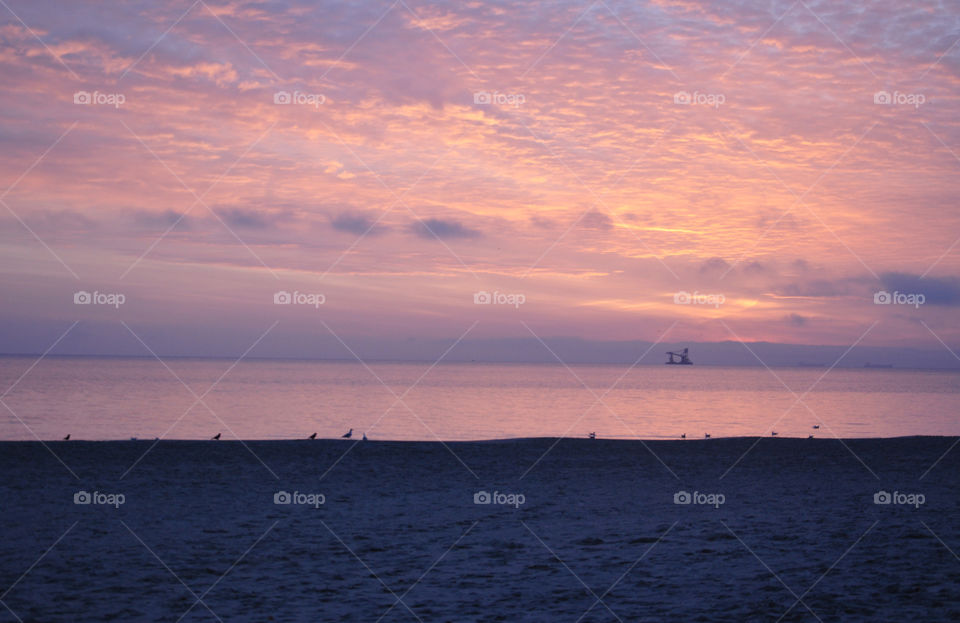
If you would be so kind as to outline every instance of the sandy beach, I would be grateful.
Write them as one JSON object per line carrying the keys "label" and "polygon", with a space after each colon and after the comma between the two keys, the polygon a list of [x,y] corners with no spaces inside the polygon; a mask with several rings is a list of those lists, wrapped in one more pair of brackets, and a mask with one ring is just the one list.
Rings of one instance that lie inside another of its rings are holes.
{"label": "sandy beach", "polygon": [[646,442],[537,439],[456,443],[339,441],[227,442],[153,441],[50,443],[65,465],[39,443],[0,442],[3,505],[0,579],[7,590],[0,620],[47,621],[113,620],[254,621],[655,621],[857,621],[950,620],[960,616],[960,575],[958,514],[960,451],[947,452],[957,438],[917,437],[879,440],[727,439]]}

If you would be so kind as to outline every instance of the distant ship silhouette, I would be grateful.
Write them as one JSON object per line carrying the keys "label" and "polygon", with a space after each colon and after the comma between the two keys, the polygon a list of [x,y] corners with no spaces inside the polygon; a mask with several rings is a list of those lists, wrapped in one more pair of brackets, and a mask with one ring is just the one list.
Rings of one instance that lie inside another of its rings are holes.
{"label": "distant ship silhouette", "polygon": [[691,365],[693,364],[688,355],[688,348],[684,348],[681,352],[675,352],[669,351],[665,354],[669,355],[669,360],[664,363],[667,365]]}

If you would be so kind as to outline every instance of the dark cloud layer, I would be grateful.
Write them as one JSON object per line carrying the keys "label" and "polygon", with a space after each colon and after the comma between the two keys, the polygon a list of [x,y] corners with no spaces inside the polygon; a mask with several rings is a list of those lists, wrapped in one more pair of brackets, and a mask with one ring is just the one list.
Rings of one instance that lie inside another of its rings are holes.
{"label": "dark cloud layer", "polygon": [[375,220],[364,214],[357,212],[342,212],[330,219],[330,225],[335,230],[356,235],[374,235],[382,232],[383,227],[375,224]]}
{"label": "dark cloud layer", "polygon": [[953,277],[924,277],[906,273],[888,272],[880,275],[884,288],[891,292],[895,291],[907,294],[923,294],[925,298],[925,305],[960,306],[960,279]]}
{"label": "dark cloud layer", "polygon": [[479,231],[468,227],[456,220],[447,220],[436,218],[423,219],[411,225],[411,231],[416,235],[425,239],[436,239],[478,238],[481,235]]}

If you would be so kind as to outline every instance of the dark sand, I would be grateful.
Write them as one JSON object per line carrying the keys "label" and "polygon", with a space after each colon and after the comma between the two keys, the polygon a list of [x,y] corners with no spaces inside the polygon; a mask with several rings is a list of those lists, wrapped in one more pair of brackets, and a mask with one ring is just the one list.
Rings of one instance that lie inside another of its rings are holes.
{"label": "dark sand", "polygon": [[[258,442],[161,442],[121,480],[121,476],[154,442],[57,442],[48,445],[79,476],[78,480],[40,443],[0,442],[2,500],[0,554],[0,621],[160,621],[288,621],[513,621],[943,621],[960,619],[960,561],[950,550],[960,553],[960,445],[945,455],[957,438],[907,438],[878,440],[762,439],[724,478],[720,478],[757,439],[654,441],[562,440],[525,477],[521,477],[556,440],[542,439],[460,443],[320,441]],[[275,492],[324,493],[323,506],[274,505]],[[124,494],[122,506],[73,504],[78,490]],[[522,506],[474,505],[475,492],[522,493]],[[878,490],[925,495],[922,506],[873,504]],[[679,490],[725,496],[722,506],[673,503]]]}

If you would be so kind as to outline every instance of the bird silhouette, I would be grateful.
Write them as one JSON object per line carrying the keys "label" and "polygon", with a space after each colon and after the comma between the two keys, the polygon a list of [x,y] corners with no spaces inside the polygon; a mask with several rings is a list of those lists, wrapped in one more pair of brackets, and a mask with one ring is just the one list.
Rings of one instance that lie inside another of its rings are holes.
{"label": "bird silhouette", "polygon": [[368,440],[366,435],[367,434],[363,433],[362,438],[363,441],[367,441]]}
{"label": "bird silhouette", "polygon": [[812,429],[820,429],[820,425],[813,425]]}
{"label": "bird silhouette", "polygon": [[596,437],[596,433],[594,432],[590,432],[588,436],[589,439],[595,439]]}
{"label": "bird silhouette", "polygon": [[686,434],[685,433],[681,435],[681,439],[685,439],[686,438]]}
{"label": "bird silhouette", "polygon": [[316,439],[317,433],[315,432],[309,436],[309,439],[314,440],[312,439]]}
{"label": "bird silhouette", "polygon": [[711,437],[711,436],[708,432],[706,435],[705,433],[705,438],[708,439],[712,438]]}
{"label": "bird silhouette", "polygon": [[814,437],[814,435],[810,434],[808,437],[808,439],[813,439]]}
{"label": "bird silhouette", "polygon": [[68,434],[62,439],[65,441],[71,440],[70,439],[71,435],[69,434]]}
{"label": "bird silhouette", "polygon": [[351,428],[348,432],[343,435],[342,434],[342,438],[348,439],[352,437],[352,433],[353,429]]}
{"label": "bird silhouette", "polygon": [[775,431],[771,431],[771,436],[775,437],[776,436],[779,434]]}
{"label": "bird silhouette", "polygon": [[212,440],[220,440],[221,436],[221,433],[218,432],[213,438],[212,436]]}

